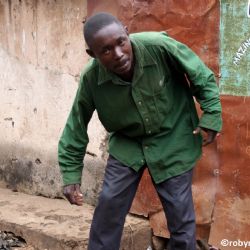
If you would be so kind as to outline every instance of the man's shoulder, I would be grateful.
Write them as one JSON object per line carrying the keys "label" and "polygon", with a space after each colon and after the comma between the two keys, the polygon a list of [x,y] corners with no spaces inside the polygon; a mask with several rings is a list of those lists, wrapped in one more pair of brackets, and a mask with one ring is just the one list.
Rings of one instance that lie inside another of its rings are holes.
{"label": "man's shoulder", "polygon": [[155,46],[163,45],[164,40],[166,40],[168,39],[168,35],[167,33],[163,31],[159,32],[151,31],[147,31],[149,32],[144,32],[134,33],[130,34],[130,37],[132,41],[137,41],[141,43],[145,46],[152,46],[157,45]]}

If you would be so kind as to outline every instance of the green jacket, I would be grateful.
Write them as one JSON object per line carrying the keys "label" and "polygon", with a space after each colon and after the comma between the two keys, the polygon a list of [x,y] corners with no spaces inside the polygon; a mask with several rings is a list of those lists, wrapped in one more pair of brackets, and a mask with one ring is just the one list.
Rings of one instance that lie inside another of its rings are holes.
{"label": "green jacket", "polygon": [[[169,37],[165,32],[144,32],[130,35],[132,45],[136,60],[134,75],[132,83],[126,82],[107,70],[95,59],[90,60],[81,76],[78,90],[70,113],[59,143],[59,163],[63,177],[64,185],[76,183],[80,183],[83,164],[83,160],[88,142],[87,126],[95,109],[102,124],[110,134],[109,143],[109,153],[121,162],[137,171],[146,164],[154,181],[159,183],[169,178],[180,174],[192,168],[201,154],[202,140],[201,135],[193,135],[193,130],[199,126],[217,131],[221,130],[222,123],[221,116],[221,107],[218,90],[213,73],[204,64],[197,55],[186,46]],[[193,95],[199,103],[203,112],[199,121],[195,107]]]}

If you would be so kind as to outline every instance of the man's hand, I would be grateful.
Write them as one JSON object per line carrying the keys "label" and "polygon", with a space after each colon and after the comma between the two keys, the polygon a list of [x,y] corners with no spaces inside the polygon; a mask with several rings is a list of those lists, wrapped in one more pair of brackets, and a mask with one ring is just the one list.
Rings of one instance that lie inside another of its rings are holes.
{"label": "man's hand", "polygon": [[83,195],[80,189],[80,184],[71,184],[63,187],[63,193],[67,199],[71,204],[80,206],[83,205]]}
{"label": "man's hand", "polygon": [[215,140],[216,136],[219,136],[219,133],[216,131],[205,128],[197,127],[193,132],[194,135],[196,135],[200,133],[201,131],[205,131],[207,135],[206,136],[205,138],[203,135],[203,141],[202,145],[205,146],[211,143]]}

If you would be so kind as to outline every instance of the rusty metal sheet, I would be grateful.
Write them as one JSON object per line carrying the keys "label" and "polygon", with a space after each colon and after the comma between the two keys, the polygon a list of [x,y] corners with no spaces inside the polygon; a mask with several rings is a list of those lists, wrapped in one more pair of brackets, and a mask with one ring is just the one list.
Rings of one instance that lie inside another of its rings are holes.
{"label": "rusty metal sheet", "polygon": [[106,1],[98,0],[87,0],[87,16],[91,16],[93,13],[100,12],[108,12],[116,16],[118,15],[119,5],[119,1],[113,0],[104,0]]}
{"label": "rusty metal sheet", "polygon": [[220,162],[218,184],[213,219],[213,223],[211,229],[209,241],[214,245],[220,246],[221,249],[232,249],[237,250],[241,249],[240,242],[236,244],[237,240],[248,242],[248,248],[250,248],[250,238],[249,234],[250,230],[250,187],[249,183],[250,177],[250,113],[248,109],[250,105],[250,97],[244,97],[222,96],[224,129],[221,138],[218,143]]}
{"label": "rusty metal sheet", "polygon": [[150,30],[159,31],[166,30],[171,36],[188,45],[197,53],[198,53],[205,62],[217,73],[219,72],[218,61],[218,55],[219,41],[218,37],[219,33],[219,0],[204,0],[206,1],[195,0],[191,1],[187,0],[178,1],[172,0],[109,0],[105,1],[99,0],[87,0],[88,12],[88,16],[100,11],[105,11],[110,12],[117,16],[128,28],[129,32],[149,31]]}
{"label": "rusty metal sheet", "polygon": [[[185,43],[193,49],[206,63],[210,67],[214,70],[217,76],[219,71],[219,16],[220,10],[219,1],[214,0],[206,1],[181,1],[167,0],[163,1],[157,0],[155,1],[124,1],[120,3],[118,11],[118,16],[128,27],[130,32],[135,32],[153,30],[165,30],[172,36],[178,40]],[[197,235],[201,238],[208,238],[214,205],[217,179],[217,171],[219,163],[217,153],[217,145],[215,144],[204,149],[202,161],[198,164],[194,178],[194,183],[193,187],[195,207],[197,216]],[[159,236],[168,237],[169,234],[166,228],[166,220],[156,193],[152,186],[149,174],[145,172],[132,207],[131,212],[138,214],[147,214],[155,235]]]}
{"label": "rusty metal sheet", "polygon": [[204,1],[196,0],[191,1],[187,0],[178,1],[172,0],[128,0],[124,1],[119,1],[118,17],[127,25],[130,32],[150,31],[148,30],[160,31],[165,30],[173,37],[189,46],[218,74],[218,56],[219,42],[218,38],[219,32],[219,16],[220,10],[219,5],[219,1],[215,0],[208,0]]}
{"label": "rusty metal sheet", "polygon": [[[136,32],[154,30],[165,30],[174,38],[189,45],[206,63],[211,68],[215,71],[217,76],[219,73],[219,59],[218,55],[219,45],[219,1],[215,0],[209,0],[203,1],[197,0],[193,1],[185,0],[181,1],[167,0],[148,0],[125,0],[127,1],[115,0],[102,1],[100,0],[88,0],[88,16],[100,11],[107,11],[112,13],[118,17],[128,28],[130,32]],[[217,150],[217,144],[205,148],[204,153],[204,157],[197,167],[195,175],[193,188],[197,220],[198,236],[202,238],[208,238],[214,204],[217,179],[217,175],[218,161],[216,152]],[[155,235],[166,237],[170,236],[166,227],[166,220],[158,197],[152,185],[151,179],[147,171],[144,174],[131,209],[131,213],[148,216]]]}

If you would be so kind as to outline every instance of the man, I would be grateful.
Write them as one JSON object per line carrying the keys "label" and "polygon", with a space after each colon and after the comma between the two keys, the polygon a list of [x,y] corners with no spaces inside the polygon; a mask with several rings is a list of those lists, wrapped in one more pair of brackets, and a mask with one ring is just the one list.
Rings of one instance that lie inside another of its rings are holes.
{"label": "man", "polygon": [[[105,172],[103,187],[93,218],[89,241],[89,250],[119,250],[120,243],[124,222],[131,205],[144,169],[148,167],[168,221],[168,228],[171,234],[170,242],[171,250],[195,250],[195,217],[191,190],[192,170],[197,160],[200,156],[202,143],[201,130],[206,132],[203,141],[203,146],[211,143],[221,129],[221,109],[218,90],[213,74],[189,48],[171,38],[165,32],[147,32],[128,35],[127,29],[112,15],[105,13],[98,13],[87,20],[84,29],[84,36],[88,47],[86,51],[93,59],[89,62],[81,76],[80,83],[71,112],[59,143],[59,161],[64,183],[64,194],[72,204],[81,205],[83,201],[80,189],[83,156],[88,142],[87,126],[95,109],[105,129],[110,133],[109,144],[109,156]],[[196,112],[193,95],[200,104],[203,114],[199,120]]]}

